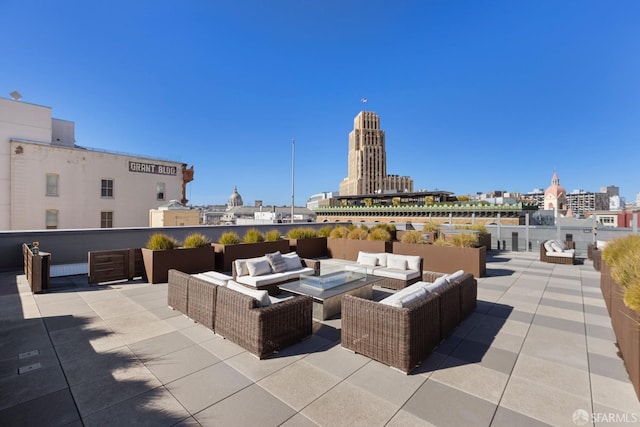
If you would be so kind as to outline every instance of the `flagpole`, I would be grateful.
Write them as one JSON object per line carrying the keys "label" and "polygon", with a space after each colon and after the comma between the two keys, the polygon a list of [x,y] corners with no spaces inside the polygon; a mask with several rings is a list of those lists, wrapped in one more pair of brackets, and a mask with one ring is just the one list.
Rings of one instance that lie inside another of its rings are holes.
{"label": "flagpole", "polygon": [[295,222],[294,221],[294,173],[295,151],[295,139],[292,139],[292,165],[291,170],[292,174],[291,181],[291,223]]}

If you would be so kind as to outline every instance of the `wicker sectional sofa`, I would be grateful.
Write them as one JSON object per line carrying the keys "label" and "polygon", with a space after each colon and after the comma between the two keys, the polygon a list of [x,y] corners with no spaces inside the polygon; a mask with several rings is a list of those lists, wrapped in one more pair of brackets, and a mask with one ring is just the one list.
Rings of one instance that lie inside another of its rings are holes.
{"label": "wicker sectional sofa", "polygon": [[279,302],[265,293],[258,295],[261,291],[249,289],[230,280],[224,285],[219,285],[210,280],[176,270],[169,270],[168,289],[168,306],[181,312],[197,322],[206,326],[217,334],[239,345],[261,359],[311,335],[312,331],[312,298],[305,296],[295,296]]}
{"label": "wicker sectional sofa", "polygon": [[[444,273],[427,272],[423,281],[417,282],[397,293],[407,295],[415,288],[432,286],[439,282],[437,289],[432,291],[425,291],[423,295],[405,304],[387,304],[347,295],[342,298],[342,347],[371,358],[406,373],[410,372],[446,338],[450,335],[460,322],[475,310],[477,297],[477,280],[470,274],[459,274],[450,282]],[[433,283],[425,282],[432,279]]]}

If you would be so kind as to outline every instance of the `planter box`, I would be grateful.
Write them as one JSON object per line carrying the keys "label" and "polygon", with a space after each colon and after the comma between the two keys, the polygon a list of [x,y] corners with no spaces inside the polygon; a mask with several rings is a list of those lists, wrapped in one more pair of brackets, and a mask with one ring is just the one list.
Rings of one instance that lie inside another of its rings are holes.
{"label": "planter box", "polygon": [[605,293],[608,286],[610,302],[606,307],[610,308],[611,322],[616,338],[617,344],[631,382],[638,398],[640,399],[640,313],[630,309],[624,304],[622,287],[614,281],[610,274],[610,269],[603,260],[601,267],[601,286],[606,302],[608,297]]}
{"label": "planter box", "polygon": [[148,283],[163,283],[168,281],[168,269],[174,269],[191,274],[214,270],[215,266],[215,254],[211,246],[197,248],[179,248],[167,250],[153,250],[142,248],[142,255]]}
{"label": "planter box", "polygon": [[275,241],[251,243],[242,243],[226,245],[217,243],[213,243],[216,261],[216,270],[222,272],[232,272],[232,263],[237,259],[242,259],[262,256],[268,253],[273,253],[277,251],[284,253],[289,252],[289,240],[285,239]]}
{"label": "planter box", "polygon": [[465,248],[441,246],[426,244],[413,244],[397,242],[393,242],[392,252],[396,254],[407,255],[417,255],[423,258],[423,269],[427,271],[431,271],[447,273],[452,273],[461,269],[468,273],[472,274],[476,277],[483,277],[486,273],[486,254],[487,248],[483,246],[476,248]]}
{"label": "planter box", "polygon": [[342,238],[327,238],[327,250],[329,257],[333,258],[356,261],[359,251],[375,253],[391,252],[393,242],[361,240],[357,240]]}
{"label": "planter box", "polygon": [[611,292],[613,280],[611,276],[610,269],[608,265],[603,261],[602,261],[600,266],[601,270],[600,283],[601,290],[606,307],[611,318]]}
{"label": "planter box", "polygon": [[314,237],[316,238],[293,239],[289,239],[289,243],[290,251],[294,251],[302,258],[310,259],[323,257],[327,256],[327,237]]}

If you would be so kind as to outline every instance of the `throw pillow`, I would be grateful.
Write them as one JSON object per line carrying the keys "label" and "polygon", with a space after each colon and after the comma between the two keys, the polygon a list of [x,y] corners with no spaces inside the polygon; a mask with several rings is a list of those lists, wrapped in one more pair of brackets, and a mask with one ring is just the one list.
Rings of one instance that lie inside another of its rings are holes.
{"label": "throw pillow", "polygon": [[376,256],[370,255],[362,255],[357,258],[359,259],[358,263],[367,266],[376,266],[378,260]]}
{"label": "throw pillow", "polygon": [[282,257],[284,258],[287,268],[288,272],[290,270],[295,270],[299,269],[303,267],[301,261],[299,257],[296,252],[290,252],[292,253],[283,254]]}
{"label": "throw pillow", "polygon": [[441,277],[437,278],[434,282],[425,286],[424,287],[424,288],[428,293],[437,292],[441,290],[443,288],[448,285],[448,284],[445,277],[441,276]]}
{"label": "throw pillow", "polygon": [[551,246],[554,252],[561,252],[563,251],[561,246],[555,241],[551,241]]}
{"label": "throw pillow", "polygon": [[392,269],[407,270],[408,266],[407,261],[405,258],[388,256],[387,259],[387,267]]}
{"label": "throw pillow", "polygon": [[246,263],[249,274],[252,277],[271,273],[271,268],[269,264],[266,259],[254,259],[246,261]]}
{"label": "throw pillow", "polygon": [[285,260],[279,251],[270,254],[266,254],[266,258],[273,272],[276,273],[283,272],[287,270],[287,265]]}

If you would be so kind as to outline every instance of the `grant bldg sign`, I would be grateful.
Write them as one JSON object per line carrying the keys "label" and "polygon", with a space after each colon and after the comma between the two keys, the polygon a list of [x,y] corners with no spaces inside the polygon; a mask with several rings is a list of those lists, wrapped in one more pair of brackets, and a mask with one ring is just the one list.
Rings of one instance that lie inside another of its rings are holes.
{"label": "grant bldg sign", "polygon": [[143,173],[147,173],[165,175],[177,175],[177,167],[173,166],[168,166],[159,164],[147,163],[133,161],[129,161],[129,171],[134,172]]}

